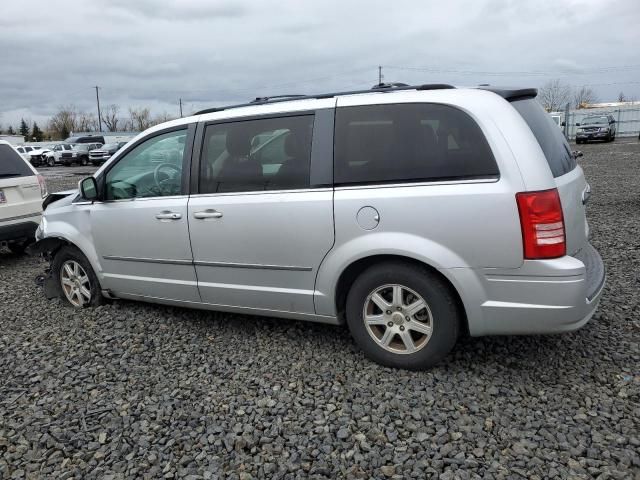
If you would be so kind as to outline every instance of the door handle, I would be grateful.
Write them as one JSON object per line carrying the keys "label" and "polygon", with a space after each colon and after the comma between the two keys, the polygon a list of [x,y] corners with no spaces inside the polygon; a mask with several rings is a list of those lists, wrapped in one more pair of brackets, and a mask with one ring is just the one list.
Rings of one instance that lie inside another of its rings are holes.
{"label": "door handle", "polygon": [[159,220],[177,220],[181,218],[183,216],[179,213],[165,211],[162,212],[155,215],[155,218]]}
{"label": "door handle", "polygon": [[194,218],[199,219],[219,218],[224,217],[222,213],[213,209],[207,209],[207,210],[195,212],[193,213]]}

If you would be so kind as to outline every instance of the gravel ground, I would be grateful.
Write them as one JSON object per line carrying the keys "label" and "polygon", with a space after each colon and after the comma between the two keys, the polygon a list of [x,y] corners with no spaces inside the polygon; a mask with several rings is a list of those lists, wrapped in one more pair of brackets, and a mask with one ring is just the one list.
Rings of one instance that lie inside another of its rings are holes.
{"label": "gravel ground", "polygon": [[[462,339],[446,363],[427,372],[396,371],[368,362],[354,346],[345,328],[274,319],[187,310],[119,301],[93,310],[76,311],[44,298],[32,279],[45,267],[40,260],[0,253],[0,478],[236,478],[501,478],[640,478],[640,310],[638,301],[640,209],[640,143],[618,141],[614,144],[580,146],[586,155],[580,160],[594,189],[589,211],[593,242],[600,251],[608,268],[608,283],[600,308],[591,322],[579,332],[555,336]],[[49,171],[50,190],[73,187],[80,177],[60,177]]]}

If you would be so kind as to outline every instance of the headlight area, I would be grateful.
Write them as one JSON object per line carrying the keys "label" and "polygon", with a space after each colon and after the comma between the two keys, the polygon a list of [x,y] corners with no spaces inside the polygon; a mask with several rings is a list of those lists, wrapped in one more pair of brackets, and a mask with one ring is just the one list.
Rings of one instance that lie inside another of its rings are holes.
{"label": "headlight area", "polygon": [[43,214],[40,223],[36,230],[35,235],[36,240],[42,240],[46,235],[47,220],[46,219]]}

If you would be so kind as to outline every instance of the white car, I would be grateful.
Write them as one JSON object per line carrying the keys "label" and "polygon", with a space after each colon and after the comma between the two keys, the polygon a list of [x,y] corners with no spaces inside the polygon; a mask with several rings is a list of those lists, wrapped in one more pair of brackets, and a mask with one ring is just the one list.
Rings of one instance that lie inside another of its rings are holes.
{"label": "white car", "polygon": [[44,163],[51,167],[55,166],[57,164],[61,163],[61,154],[66,151],[71,151],[74,145],[72,144],[62,143],[64,144],[56,144],[48,151],[43,155]]}
{"label": "white car", "polygon": [[29,162],[34,166],[38,167],[46,163],[46,157],[45,157],[47,153],[51,152],[52,145],[40,145],[38,146],[32,146],[33,150],[27,153]]}
{"label": "white car", "polygon": [[29,146],[19,146],[15,148],[17,149],[16,150],[25,160],[30,160],[30,156],[29,153],[33,151],[35,147]]}
{"label": "white car", "polygon": [[17,150],[7,142],[0,140],[0,245],[6,245],[15,253],[22,253],[28,244],[33,241],[35,232],[41,219],[42,207],[42,200],[47,194],[46,182],[42,176],[38,174],[34,167],[18,154]]}

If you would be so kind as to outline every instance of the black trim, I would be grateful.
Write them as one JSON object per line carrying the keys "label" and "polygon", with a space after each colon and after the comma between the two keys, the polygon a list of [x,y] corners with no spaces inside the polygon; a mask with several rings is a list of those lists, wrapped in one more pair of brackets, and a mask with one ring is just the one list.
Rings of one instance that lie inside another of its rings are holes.
{"label": "black trim", "polygon": [[519,88],[497,87],[487,86],[483,85],[478,87],[480,89],[489,91],[494,93],[502,97],[506,100],[510,102],[523,99],[534,98],[537,96],[538,90],[535,88]]}
{"label": "black trim", "polygon": [[183,157],[183,173],[182,190],[181,195],[188,195],[188,189],[189,181],[185,182],[183,177],[189,176],[189,170],[193,145],[196,123],[192,123],[179,125],[155,131],[151,134],[144,136],[134,143],[129,145],[119,156],[116,162],[110,163],[99,175],[95,177],[98,187],[98,198],[102,201],[110,201],[105,199],[106,191],[106,176],[111,169],[121,161],[134,149],[141,144],[149,140],[158,136],[177,131],[187,130],[187,137],[185,140],[185,149]]}
{"label": "black trim", "polygon": [[216,107],[202,110],[195,113],[195,115],[218,112],[235,108],[250,106],[262,105],[276,103],[309,99],[318,99],[331,98],[339,96],[368,93],[387,93],[406,90],[423,90],[446,89],[454,89],[454,86],[446,84],[424,84],[420,85],[394,86],[391,88],[376,88],[377,86],[371,89],[346,91],[308,95],[292,96],[286,96],[280,99],[278,96],[270,97],[261,97],[265,100],[259,98],[251,102],[221,107]]}
{"label": "black trim", "polygon": [[190,186],[189,190],[190,194],[197,194],[199,190],[199,182],[201,153],[203,149],[205,126],[204,122],[198,122],[194,137],[194,146],[192,154],[191,170],[190,175]]}
{"label": "black trim", "polygon": [[38,228],[38,224],[34,222],[21,222],[16,224],[6,225],[0,225],[0,241],[20,240],[34,238],[36,229]]}
{"label": "black trim", "polygon": [[486,180],[492,183],[496,182],[500,180],[500,174],[496,175],[475,175],[448,177],[415,178],[409,179],[387,180],[362,182],[351,182],[335,183],[334,188],[347,187],[371,187],[373,188],[377,186],[400,184],[414,184],[431,183],[436,184],[440,182],[459,182],[473,180]]}
{"label": "black trim", "polygon": [[333,153],[334,147],[333,142],[335,118],[335,108],[317,109],[315,116],[311,149],[310,172],[310,188],[331,187],[333,183]]}

